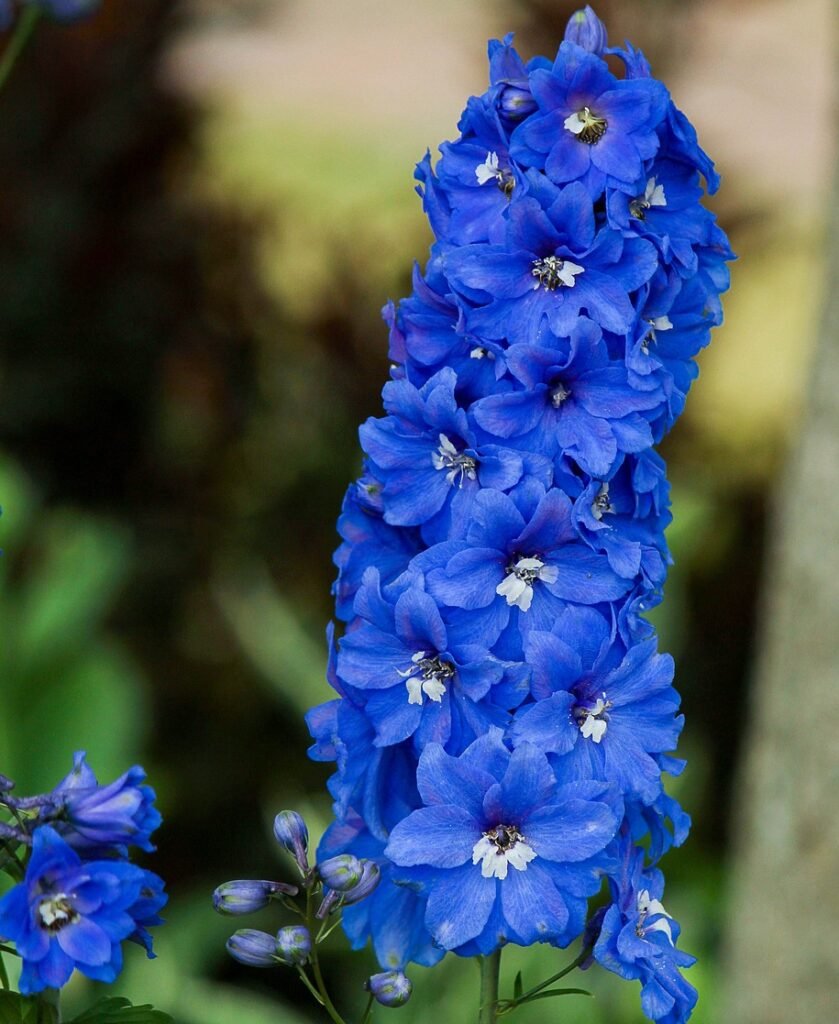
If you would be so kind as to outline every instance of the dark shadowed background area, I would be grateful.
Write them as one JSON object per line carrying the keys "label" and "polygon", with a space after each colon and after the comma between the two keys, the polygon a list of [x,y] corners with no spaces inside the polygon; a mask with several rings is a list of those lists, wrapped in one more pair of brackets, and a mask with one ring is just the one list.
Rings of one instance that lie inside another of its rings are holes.
{"label": "dark shadowed background area", "polygon": [[[523,54],[553,53],[575,3],[539,0],[106,0],[99,17],[69,29],[43,25],[0,98],[0,495],[4,509],[0,571],[0,768],[29,793],[55,784],[82,747],[103,781],[138,761],[146,766],[166,819],[151,866],[168,880],[171,900],[153,964],[131,949],[119,990],[172,1012],[182,1024],[291,1024],[320,1019],[293,973],[245,971],[226,957],[223,940],[238,924],[213,915],[209,895],[220,881],[290,872],[269,838],[272,815],[287,805],[303,811],[316,834],[329,822],[325,767],[307,761],[303,711],[329,696],[323,672],[336,519],[344,489],[360,468],[356,426],[377,411],[387,368],[382,303],[408,293],[412,260],[424,260],[430,237],[411,178],[415,161],[454,132],[466,96],[485,89],[485,40],[514,29]],[[696,822],[688,845],[665,858],[669,909],[683,924],[682,946],[701,957],[690,978],[701,991],[696,1024],[729,1024],[720,1013],[721,935],[726,909],[734,773],[745,732],[771,491],[804,409],[822,296],[822,236],[832,157],[830,0],[603,0],[597,8],[615,42],[627,38],[643,48],[717,162],[725,182],[713,204],[739,255],[727,308],[683,417],[665,447],[674,489],[674,522],[668,535],[676,561],[657,620],[664,648],[674,653],[687,721],[681,750],[691,763],[676,792]],[[398,1016],[403,1023],[469,1020],[477,997],[475,967],[456,959],[433,972],[412,971],[418,994]],[[568,998],[551,1011],[565,1024],[639,1024],[637,986],[591,972],[596,1001]],[[341,1000],[358,1007],[370,954],[347,957],[337,935],[325,962]],[[508,957],[536,979],[564,964],[568,954],[543,948]],[[274,930],[281,916],[267,914],[245,923]],[[546,1019],[540,1004],[519,1014],[523,1024]],[[88,996],[83,978],[69,988],[68,1004]]]}

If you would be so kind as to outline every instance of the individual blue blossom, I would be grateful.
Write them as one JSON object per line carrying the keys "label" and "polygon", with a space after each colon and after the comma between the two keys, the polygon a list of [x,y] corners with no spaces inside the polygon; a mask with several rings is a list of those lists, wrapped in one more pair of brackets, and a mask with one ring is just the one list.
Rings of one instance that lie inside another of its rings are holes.
{"label": "individual blue blossom", "polygon": [[366,983],[365,987],[381,1005],[392,1008],[396,1008],[405,1005],[410,998],[412,991],[412,984],[407,976],[401,971],[388,971],[372,975]]}
{"label": "individual blue blossom", "polygon": [[46,988],[63,988],[75,969],[95,981],[113,982],[122,968],[121,941],[132,937],[146,944],[144,934],[137,929],[151,923],[160,901],[157,878],[122,860],[84,860],[51,826],[42,825],[34,830],[31,856],[23,880],[0,900],[0,934],[13,943],[23,963],[19,990],[25,995],[35,994]]}
{"label": "individual blue blossom", "polygon": [[[440,608],[434,598],[423,590],[421,578],[408,576],[382,592],[376,569],[370,569],[355,601],[360,622],[341,641],[336,667],[338,679],[365,694],[364,712],[376,731],[376,745],[396,744],[416,734],[420,745],[430,741],[466,746],[460,738],[465,734],[469,742],[493,723],[503,724],[507,718],[502,707],[492,700],[492,688],[508,680],[512,668],[491,655],[486,643],[476,642],[471,617],[460,611]],[[505,697],[512,692],[512,704],[519,703],[526,692],[526,681],[519,670],[517,677],[522,686],[505,689]]]}
{"label": "individual blue blossom", "polygon": [[526,743],[510,754],[497,730],[492,730],[455,759],[433,744],[425,749],[418,766],[418,785],[425,804],[394,827],[385,852],[410,881],[428,895],[425,923],[439,946],[466,955],[490,952],[505,940],[527,945],[540,940],[566,945],[580,934],[584,924],[586,899],[600,888],[601,875],[610,862],[604,853],[618,826],[613,799],[603,783],[579,782],[560,786],[544,754]]}
{"label": "individual blue blossom", "polygon": [[572,524],[572,504],[557,488],[540,494],[536,491],[520,496],[518,506],[513,497],[491,490],[482,491],[475,501],[475,517],[464,542],[449,542],[432,548],[418,559],[426,570],[429,592],[440,602],[475,612],[486,608],[484,625],[491,639],[498,636],[515,608],[519,629],[548,628],[568,603],[591,605],[618,600],[632,585],[613,572],[605,555],[599,555],[581,542]]}
{"label": "individual blue blossom", "polygon": [[639,391],[631,387],[624,366],[611,362],[600,328],[590,320],[579,318],[566,343],[548,336],[541,345],[516,345],[508,355],[508,367],[519,388],[488,396],[473,405],[475,421],[489,433],[551,456],[564,452],[571,456],[584,472],[603,478],[611,475],[620,454],[640,451],[650,446],[652,437],[649,425],[642,413],[659,405],[664,398],[660,391]]}
{"label": "individual blue blossom", "polygon": [[161,823],[161,816],[156,807],[154,790],[145,783],[146,773],[140,766],[133,766],[110,784],[100,785],[86,761],[85,751],[75,752],[73,769],[49,795],[49,802],[42,808],[39,821],[50,824],[75,848],[85,853],[115,851],[125,855],[129,844],[152,852],[151,835]]}
{"label": "individual blue blossom", "polygon": [[525,657],[532,670],[532,687],[538,701],[520,709],[509,734],[515,743],[529,742],[554,756],[556,770],[571,778],[592,778],[615,782],[626,796],[651,804],[661,793],[661,771],[656,756],[675,749],[684,718],[676,715],[680,700],[672,686],[673,664],[671,656],[657,654],[655,638],[638,643],[624,653],[611,636],[611,625],[594,610],[572,607],[559,617],[552,632],[530,631],[525,641]]}
{"label": "individual blue blossom", "polygon": [[540,111],[516,128],[511,141],[511,154],[516,160],[541,169],[557,184],[581,180],[594,200],[600,195],[607,183],[632,183],[641,175],[645,161],[655,156],[660,144],[656,129],[667,113],[669,96],[664,86],[654,79],[616,79],[601,58],[570,42],[562,42],[552,69],[534,71],[530,78],[530,87]]}
{"label": "individual blue blossom", "polygon": [[567,337],[582,311],[605,329],[624,334],[635,317],[629,294],[645,284],[655,272],[657,261],[654,246],[643,238],[625,237],[608,227],[598,228],[590,197],[579,182],[558,189],[543,181],[536,196],[533,191],[511,204],[507,237],[503,245],[477,244],[453,248],[444,255],[443,264],[453,287],[477,307],[467,314],[466,323],[471,332],[491,338],[506,338],[513,343],[539,344],[548,330],[558,337]]}
{"label": "individual blue blossom", "polygon": [[638,980],[641,984],[641,1006],[645,1015],[657,1024],[681,1024],[688,1020],[697,1001],[697,992],[682,976],[680,969],[691,966],[696,958],[676,948],[680,930],[678,924],[665,909],[662,901],[665,880],[658,868],[644,869],[644,851],[625,839],[621,843],[621,869],[610,881],[613,902],[603,918],[600,934],[594,949],[594,957],[602,966],[628,980]]}

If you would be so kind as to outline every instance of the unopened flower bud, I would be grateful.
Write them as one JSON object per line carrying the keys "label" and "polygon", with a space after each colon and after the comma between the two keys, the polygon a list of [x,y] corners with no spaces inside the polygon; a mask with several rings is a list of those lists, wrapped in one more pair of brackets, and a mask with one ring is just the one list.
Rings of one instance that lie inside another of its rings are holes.
{"label": "unopened flower bud", "polygon": [[369,860],[361,860],[363,873],[361,879],[354,887],[343,893],[343,905],[355,904],[370,895],[378,886],[380,879],[380,868],[376,862]]}
{"label": "unopened flower bud", "polygon": [[564,40],[571,42],[596,55],[601,56],[607,47],[607,31],[603,22],[599,19],[589,4],[583,9],[579,10],[572,14],[567,25]]}
{"label": "unopened flower bud", "polygon": [[251,929],[243,929],[236,932],[227,940],[226,947],[230,955],[239,962],[247,966],[266,968],[276,966],[279,962],[276,938],[268,933]]}
{"label": "unopened flower bud", "polygon": [[381,1005],[393,1008],[402,1006],[409,1000],[412,990],[412,984],[408,977],[401,971],[389,971],[376,974],[369,978],[365,987]]}
{"label": "unopened flower bud", "polygon": [[221,885],[213,892],[213,906],[217,912],[229,915],[239,915],[251,913],[267,907],[273,897],[281,894],[296,895],[297,887],[278,882],[262,880],[234,880]]}
{"label": "unopened flower bud", "polygon": [[282,811],[275,817],[273,829],[275,837],[280,844],[293,855],[300,869],[304,874],[308,869],[307,851],[308,847],[308,830],[301,816],[296,811]]}
{"label": "unopened flower bud", "polygon": [[520,86],[508,82],[502,87],[497,100],[499,110],[504,117],[511,121],[518,121],[522,120],[537,109],[537,104],[525,82]]}
{"label": "unopened flower bud", "polygon": [[15,784],[13,780],[4,775],[0,774],[0,793],[4,792],[8,792],[14,789]]}
{"label": "unopened flower bud", "polygon": [[361,882],[364,872],[363,864],[355,856],[348,854],[342,854],[325,860],[318,865],[318,872],[325,886],[340,893],[344,893],[354,888]]}
{"label": "unopened flower bud", "polygon": [[292,925],[281,928],[277,933],[276,940],[278,955],[282,962],[290,966],[302,966],[307,962],[311,953],[312,945],[311,935],[303,925]]}

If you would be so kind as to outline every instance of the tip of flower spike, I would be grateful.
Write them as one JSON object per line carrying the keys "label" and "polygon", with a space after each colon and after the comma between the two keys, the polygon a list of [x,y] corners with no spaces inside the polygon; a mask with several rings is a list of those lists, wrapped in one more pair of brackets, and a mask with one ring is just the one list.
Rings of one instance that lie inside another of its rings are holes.
{"label": "tip of flower spike", "polygon": [[599,56],[603,54],[607,45],[607,31],[603,22],[599,19],[590,5],[587,6],[571,15],[567,25],[564,38],[590,52]]}

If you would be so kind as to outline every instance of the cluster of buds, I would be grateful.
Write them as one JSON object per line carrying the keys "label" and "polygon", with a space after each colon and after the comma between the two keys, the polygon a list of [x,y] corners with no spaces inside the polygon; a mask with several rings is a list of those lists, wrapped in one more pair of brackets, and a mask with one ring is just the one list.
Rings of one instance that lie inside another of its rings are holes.
{"label": "cluster of buds", "polygon": [[[380,883],[380,868],[374,861],[343,853],[310,865],[308,829],[302,817],[295,811],[285,810],[276,815],[273,828],[275,840],[292,856],[300,876],[298,885],[279,881],[245,879],[226,882],[214,890],[213,899],[214,910],[224,915],[237,916],[255,913],[276,902],[300,917],[303,923],[283,926],[274,934],[254,929],[239,929],[228,939],[227,950],[234,959],[246,966],[264,968],[287,966],[296,968],[305,984],[322,1000],[326,996],[316,990],[322,983],[319,971],[313,970],[314,979],[309,978],[305,968],[316,963],[318,945],[328,937],[340,921],[342,908],[356,904],[368,897]],[[387,1006],[402,1006],[410,996],[411,983],[403,973],[391,971],[371,976],[366,986],[372,998]]]}

